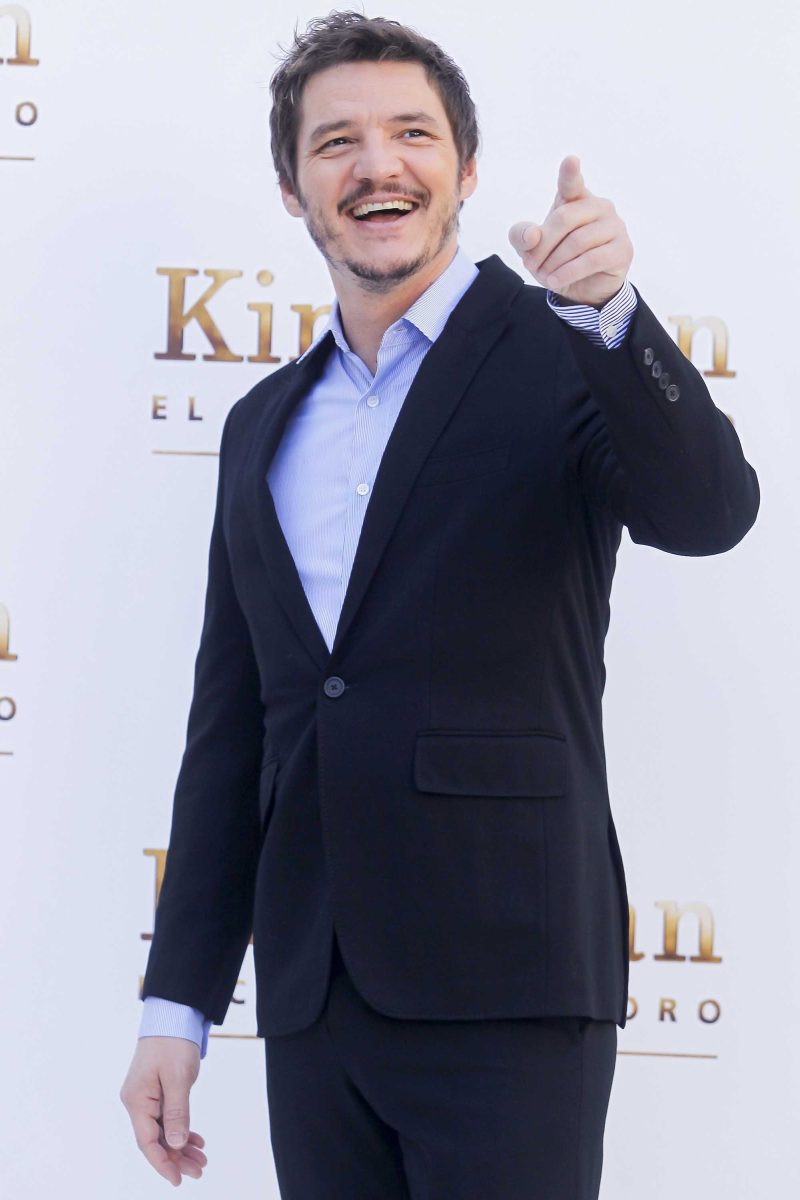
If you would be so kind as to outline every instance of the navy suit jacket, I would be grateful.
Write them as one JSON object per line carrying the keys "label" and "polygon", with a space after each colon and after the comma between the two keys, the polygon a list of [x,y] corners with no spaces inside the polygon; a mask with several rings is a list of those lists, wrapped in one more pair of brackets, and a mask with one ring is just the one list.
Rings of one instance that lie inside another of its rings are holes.
{"label": "navy suit jacket", "polygon": [[622,347],[596,347],[547,309],[545,294],[492,255],[460,301],[417,372],[386,448],[371,496],[332,651],[322,641],[276,515],[265,477],[289,414],[317,377],[333,344],[330,333],[301,361],[282,366],[233,406],[223,429],[205,611],[185,750],[177,782],[167,862],[143,991],[196,1007],[218,1024],[224,1019],[252,931],[259,1034],[287,1034],[311,1024],[324,1002],[334,927],[353,981],[371,1006],[396,1017],[443,1019],[580,1015],[626,1023],[629,901],[608,795],[601,715],[610,591],[623,525],[633,541],[681,555],[713,555],[736,545],[756,519],[760,489],[732,424],[714,404],[703,380],[641,298]]}

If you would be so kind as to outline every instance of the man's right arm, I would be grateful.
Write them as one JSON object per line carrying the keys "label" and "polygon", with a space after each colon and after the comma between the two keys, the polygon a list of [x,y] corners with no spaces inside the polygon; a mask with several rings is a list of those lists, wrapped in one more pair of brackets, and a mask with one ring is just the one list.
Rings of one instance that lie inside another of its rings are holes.
{"label": "man's right arm", "polygon": [[227,510],[225,482],[240,477],[250,443],[241,431],[237,442],[229,433],[243,412],[234,405],[226,420],[221,437],[216,505],[210,543],[205,608],[185,747],[175,791],[167,857],[142,990],[146,1021],[165,1012],[163,996],[180,997],[168,1020],[180,1016],[182,1032],[145,1025],[119,1096],[130,1115],[137,1144],[154,1169],[177,1186],[184,1174],[199,1178],[206,1163],[202,1138],[189,1127],[189,1095],[199,1070],[205,1040],[183,1035],[222,1021],[230,1003],[251,932],[255,882],[260,849],[258,795],[264,733],[264,708],[260,693],[260,677],[248,626],[234,584],[225,531]]}

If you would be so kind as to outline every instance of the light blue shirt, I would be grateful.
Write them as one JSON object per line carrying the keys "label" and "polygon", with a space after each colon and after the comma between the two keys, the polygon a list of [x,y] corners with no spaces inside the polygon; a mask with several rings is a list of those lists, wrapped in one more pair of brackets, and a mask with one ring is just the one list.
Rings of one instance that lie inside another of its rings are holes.
{"label": "light blue shirt", "polygon": [[[460,247],[448,266],[397,321],[387,328],[381,340],[374,376],[345,340],[338,301],[334,301],[330,316],[306,354],[330,331],[336,344],[315,384],[293,411],[263,484],[270,488],[280,523],[311,608],[329,649],[333,642],[365,514],[385,447],[407,394],[424,357],[445,326],[451,312],[480,272]],[[629,281],[600,309],[572,304],[548,290],[546,303],[560,317],[583,332],[594,344],[614,350],[624,339],[638,301]],[[150,995],[144,1001],[139,1036],[179,1036],[196,1042],[204,1058],[211,1024],[198,1009]]]}

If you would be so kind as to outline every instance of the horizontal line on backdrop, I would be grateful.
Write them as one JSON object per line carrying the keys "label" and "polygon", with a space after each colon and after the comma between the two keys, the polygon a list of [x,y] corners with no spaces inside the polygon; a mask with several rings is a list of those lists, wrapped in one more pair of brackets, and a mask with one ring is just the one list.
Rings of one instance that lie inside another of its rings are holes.
{"label": "horizontal line on backdrop", "polygon": [[169,450],[156,449],[152,450],[152,454],[189,456],[213,456],[218,457],[220,451],[198,450]]}
{"label": "horizontal line on backdrop", "polygon": [[659,1057],[689,1059],[695,1059],[716,1060],[719,1056],[715,1054],[701,1054],[669,1052],[630,1051],[618,1050],[617,1055]]}
{"label": "horizontal line on backdrop", "polygon": [[32,156],[20,156],[4,155],[0,155],[0,160],[5,161],[35,161],[35,158]]}
{"label": "horizontal line on backdrop", "polygon": [[216,1038],[228,1038],[246,1040],[264,1040],[257,1035],[235,1034],[217,1033],[210,1033],[209,1036]]}
{"label": "horizontal line on backdrop", "polygon": [[0,751],[0,756],[13,756],[14,752],[12,751]]}

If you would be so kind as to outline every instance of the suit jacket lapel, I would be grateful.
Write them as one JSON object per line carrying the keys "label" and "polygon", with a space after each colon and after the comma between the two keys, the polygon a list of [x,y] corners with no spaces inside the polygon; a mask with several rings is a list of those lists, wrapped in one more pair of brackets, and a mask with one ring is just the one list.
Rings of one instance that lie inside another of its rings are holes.
{"label": "suit jacket lapel", "polygon": [[480,272],[454,309],[443,330],[426,355],[409,390],[386,447],[368,505],[332,651],[335,655],[354,619],[419,472],[471,380],[507,324],[509,307],[524,281],[495,255],[477,264]]}
{"label": "suit jacket lapel", "polygon": [[271,584],[281,605],[311,657],[320,669],[324,670],[330,656],[329,651],[307,599],[298,571],[282,530],[267,481],[267,472],[289,418],[296,406],[317,380],[335,343],[329,331],[293,371],[287,373],[283,390],[269,400],[255,433],[246,471],[248,498],[257,535]]}

